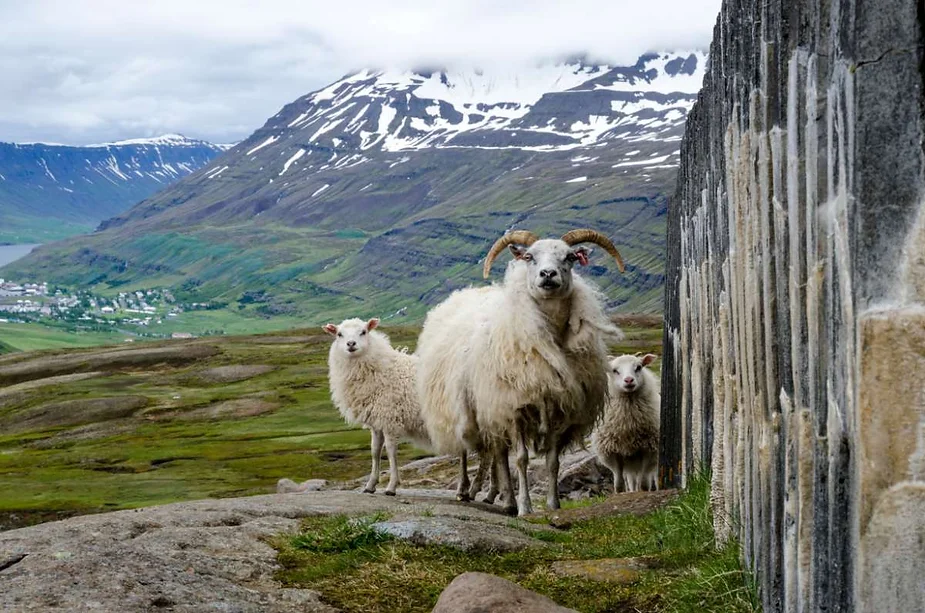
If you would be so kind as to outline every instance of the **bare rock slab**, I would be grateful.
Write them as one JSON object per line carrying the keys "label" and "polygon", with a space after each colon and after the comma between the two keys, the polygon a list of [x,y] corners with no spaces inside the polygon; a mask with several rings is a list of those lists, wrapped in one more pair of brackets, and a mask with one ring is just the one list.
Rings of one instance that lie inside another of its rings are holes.
{"label": "bare rock slab", "polygon": [[280,534],[297,532],[301,518],[315,515],[388,513],[405,519],[424,513],[435,518],[453,517],[487,533],[511,520],[496,511],[463,504],[434,492],[403,490],[395,497],[340,491],[320,491],[189,502],[73,518],[0,533],[0,611],[32,612],[75,611],[129,612],[159,610],[182,612],[200,611],[334,613],[316,591],[285,588],[273,578],[278,569],[277,552],[267,541]]}
{"label": "bare rock slab", "polygon": [[384,521],[373,524],[372,528],[380,532],[420,545],[445,545],[468,551],[510,552],[543,545],[542,541],[531,538],[512,528],[500,525],[493,525],[450,517],[422,517],[396,521]]}
{"label": "bare rock slab", "polygon": [[573,610],[560,606],[550,599],[522,587],[505,579],[490,574],[475,572],[467,572],[456,577],[442,593],[431,613],[577,613]]}

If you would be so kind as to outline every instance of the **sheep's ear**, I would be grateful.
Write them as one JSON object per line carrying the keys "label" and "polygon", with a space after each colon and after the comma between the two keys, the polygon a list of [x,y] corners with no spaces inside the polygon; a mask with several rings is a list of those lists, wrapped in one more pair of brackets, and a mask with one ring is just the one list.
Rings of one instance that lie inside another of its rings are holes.
{"label": "sheep's ear", "polygon": [[592,251],[588,248],[582,246],[574,249],[573,253],[574,253],[577,258],[578,262],[581,266],[585,266],[589,264],[589,258]]}
{"label": "sheep's ear", "polygon": [[522,245],[514,244],[510,244],[509,249],[515,259],[522,259],[525,252],[526,252],[526,248]]}
{"label": "sheep's ear", "polygon": [[326,324],[322,327],[324,331],[332,336],[337,334],[337,326],[331,323]]}
{"label": "sheep's ear", "polygon": [[367,329],[370,330],[374,330],[378,325],[380,321],[378,318],[371,318],[367,323]]}
{"label": "sheep's ear", "polygon": [[653,362],[658,357],[654,354],[647,354],[642,358],[642,362],[643,366],[647,366]]}

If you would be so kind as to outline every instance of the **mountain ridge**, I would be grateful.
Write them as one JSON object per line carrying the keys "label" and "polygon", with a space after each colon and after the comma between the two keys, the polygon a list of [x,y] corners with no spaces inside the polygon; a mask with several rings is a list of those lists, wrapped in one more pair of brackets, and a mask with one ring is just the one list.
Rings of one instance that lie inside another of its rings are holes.
{"label": "mountain ridge", "polygon": [[171,183],[198,170],[228,148],[174,134],[157,137],[78,146],[49,143],[0,143],[0,239],[9,242],[43,242],[92,230],[102,220],[118,214]]}
{"label": "mountain ridge", "polygon": [[[706,61],[702,52],[684,54],[646,54],[630,67],[562,65],[537,71],[559,70],[557,90],[537,93],[538,73],[519,78],[520,98],[508,93],[512,82],[484,73],[465,80],[457,75],[360,71],[287,104],[252,135],[185,179],[101,224],[96,234],[40,249],[3,271],[41,274],[55,282],[96,286],[98,290],[167,284],[191,300],[213,300],[244,316],[294,314],[316,321],[349,310],[419,317],[450,290],[478,281],[477,263],[496,236],[514,225],[552,234],[577,226],[592,226],[611,234],[629,257],[626,276],[599,264],[586,270],[607,292],[614,310],[654,311],[660,309],[667,194],[673,192],[679,143],[686,113],[693,104]],[[493,91],[507,101],[473,99],[490,78]],[[261,291],[262,303],[242,299],[246,292]]]}

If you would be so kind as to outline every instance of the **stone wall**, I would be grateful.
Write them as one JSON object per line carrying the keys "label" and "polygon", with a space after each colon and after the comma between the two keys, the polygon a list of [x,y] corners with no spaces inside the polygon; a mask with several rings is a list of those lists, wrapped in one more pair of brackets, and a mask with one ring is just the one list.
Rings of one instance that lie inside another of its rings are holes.
{"label": "stone wall", "polygon": [[714,521],[719,540],[738,538],[747,564],[757,573],[765,611],[925,611],[925,214],[923,37],[925,13],[922,0],[725,0],[715,29],[710,66],[699,100],[688,118],[677,193],[669,212],[661,479],[664,485],[679,484],[701,467],[712,468]]}

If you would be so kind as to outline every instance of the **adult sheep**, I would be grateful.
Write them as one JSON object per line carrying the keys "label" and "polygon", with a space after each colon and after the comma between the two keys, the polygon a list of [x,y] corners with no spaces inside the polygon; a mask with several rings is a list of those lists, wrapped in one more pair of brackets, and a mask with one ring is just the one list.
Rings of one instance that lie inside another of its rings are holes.
{"label": "adult sheep", "polygon": [[[465,454],[468,449],[492,454],[497,466],[498,479],[508,510],[513,511],[514,494],[507,454],[512,444],[516,448],[519,491],[515,500],[518,514],[532,513],[527,476],[529,449],[545,454],[549,478],[546,508],[559,509],[558,470],[560,451],[588,435],[608,398],[605,339],[623,336],[604,313],[602,294],[572,270],[575,264],[587,265],[590,251],[579,245],[594,242],[614,257],[622,273],[624,266],[618,250],[607,237],[591,229],[570,230],[559,239],[542,239],[528,231],[509,232],[495,242],[484,261],[483,275],[487,278],[492,263],[506,246],[513,255],[501,284],[456,291],[428,314],[418,344],[419,365],[418,386],[423,418],[432,442],[440,452]],[[467,480],[464,460],[460,476],[460,492]]]}
{"label": "adult sheep", "polygon": [[397,447],[401,439],[411,440],[426,448],[429,444],[415,390],[416,356],[393,348],[386,335],[376,330],[379,319],[362,320],[354,318],[345,320],[340,325],[328,323],[322,328],[334,337],[329,353],[329,385],[333,403],[347,422],[363,426],[371,431],[372,469],[364,492],[374,493],[379,479],[382,446],[385,445],[390,465],[390,479],[384,494],[394,496],[399,483]]}
{"label": "adult sheep", "polygon": [[614,358],[609,362],[610,397],[601,421],[594,431],[592,438],[592,446],[599,460],[613,472],[614,492],[624,489],[630,492],[656,488],[660,418],[660,398],[658,377],[647,368],[658,356],[647,354],[642,357],[627,355]]}

